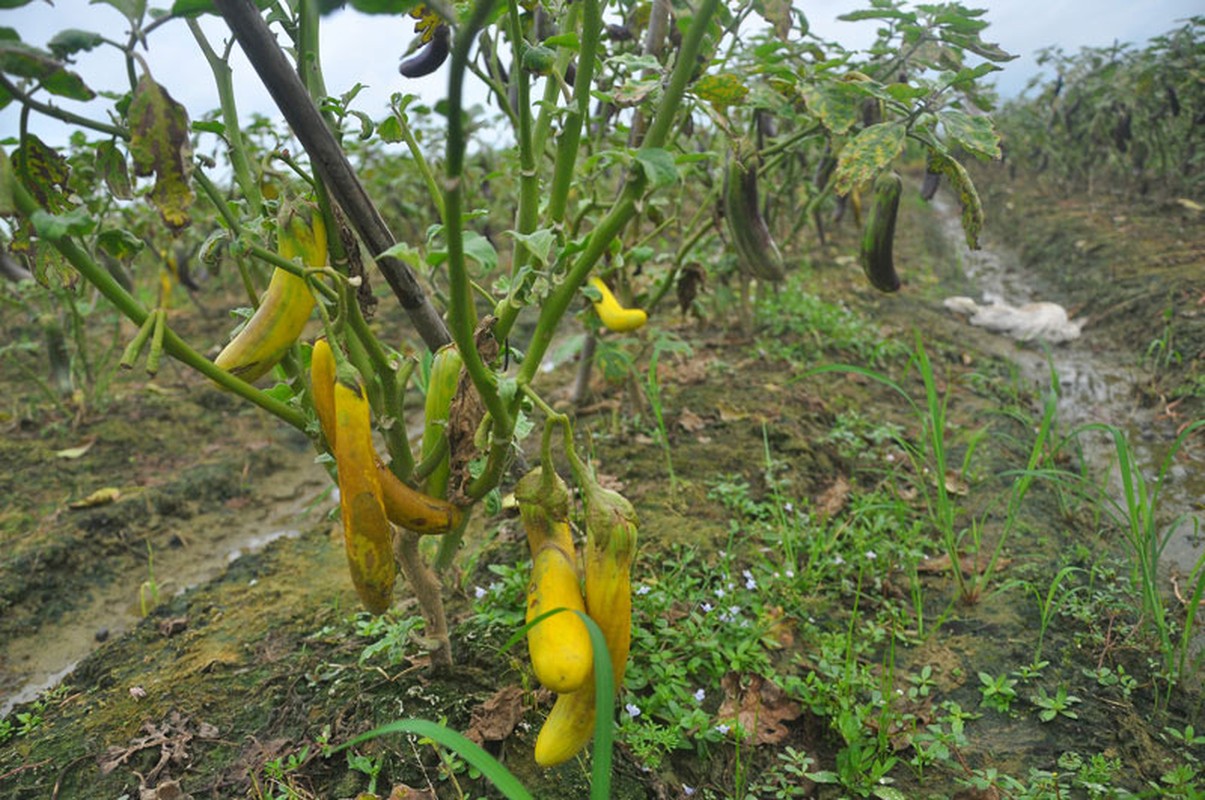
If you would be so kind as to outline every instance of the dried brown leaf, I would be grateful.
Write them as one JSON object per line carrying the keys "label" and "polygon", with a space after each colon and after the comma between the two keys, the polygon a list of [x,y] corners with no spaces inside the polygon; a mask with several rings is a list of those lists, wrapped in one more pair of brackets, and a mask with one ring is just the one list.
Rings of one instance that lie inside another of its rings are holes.
{"label": "dried brown leaf", "polygon": [[788,736],[790,732],[786,724],[798,718],[802,713],[802,707],[796,702],[789,699],[777,685],[756,675],[748,677],[748,686],[741,687],[741,677],[736,673],[729,673],[720,682],[726,696],[717,713],[719,720],[735,720],[749,736],[754,745],[782,743]]}
{"label": "dried brown leaf", "polygon": [[487,741],[503,741],[511,735],[523,715],[522,688],[516,685],[511,685],[502,688],[487,700],[472,709],[470,725],[463,735],[480,745]]}

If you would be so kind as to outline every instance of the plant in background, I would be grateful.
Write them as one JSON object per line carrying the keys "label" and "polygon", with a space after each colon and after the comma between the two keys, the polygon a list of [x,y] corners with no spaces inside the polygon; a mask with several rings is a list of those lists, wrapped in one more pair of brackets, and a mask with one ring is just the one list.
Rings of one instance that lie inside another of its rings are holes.
{"label": "plant in background", "polygon": [[1043,687],[1038,687],[1037,694],[1030,697],[1031,703],[1040,708],[1039,719],[1043,722],[1050,722],[1061,716],[1071,719],[1078,719],[1078,714],[1071,708],[1082,701],[1079,697],[1069,694],[1066,686],[1060,685],[1054,695],[1049,695]]}
{"label": "plant in background", "polygon": [[1001,713],[1007,714],[1017,696],[1015,688],[1018,681],[1004,673],[994,677],[984,671],[978,671],[978,677],[981,685],[979,689],[982,696],[981,705],[991,708]]}

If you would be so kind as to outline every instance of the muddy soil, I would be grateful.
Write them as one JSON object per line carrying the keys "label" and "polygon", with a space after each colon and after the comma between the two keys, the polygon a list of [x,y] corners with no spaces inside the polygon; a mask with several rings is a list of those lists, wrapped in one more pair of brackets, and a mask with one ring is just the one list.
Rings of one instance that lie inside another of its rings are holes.
{"label": "muddy soil", "polygon": [[[18,369],[0,366],[6,404],[0,439],[0,611],[0,687],[10,727],[0,744],[0,798],[307,797],[498,797],[479,777],[422,742],[395,735],[359,748],[363,761],[324,756],[321,749],[400,717],[434,719],[463,732],[483,716],[513,714],[512,726],[485,744],[540,798],[581,798],[588,794],[588,760],[545,772],[534,766],[531,747],[552,698],[534,687],[522,647],[503,649],[523,613],[487,619],[473,610],[477,588],[505,580],[525,558],[521,530],[512,512],[477,513],[446,591],[458,665],[435,673],[404,631],[391,641],[356,609],[325,475],[308,440],[172,365],[153,384],[134,376],[118,377],[108,402],[72,418],[54,413]],[[983,473],[1024,465],[1026,426],[1000,410],[1038,407],[1041,371],[1018,362],[1047,363],[1043,352],[973,328],[941,306],[945,296],[983,292],[982,280],[937,209],[911,194],[904,210],[897,261],[906,283],[900,295],[882,296],[867,288],[856,265],[853,228],[837,228],[828,244],[790,247],[805,264],[798,283],[763,297],[752,335],[728,323],[735,286],[709,281],[699,321],[664,308],[653,321],[692,346],[690,357],[666,357],[658,376],[677,481],[672,490],[646,401],[635,380],[597,381],[579,423],[606,477],[633,499],[643,522],[637,581],[656,586],[668,555],[689,547],[701,568],[732,547],[747,561],[761,542],[735,540],[731,513],[713,492],[717,480],[743,481],[754,500],[769,495],[768,458],[801,497],[841,509],[882,483],[882,466],[853,458],[829,434],[849,412],[920,435],[916,420],[892,391],[853,373],[800,374],[819,363],[873,364],[915,393],[921,384],[906,362],[919,332],[949,403],[952,429],[991,426]],[[1205,409],[1204,222],[1166,205],[1134,206],[1115,200],[1053,200],[991,175],[987,245],[1016,254],[1006,268],[1038,298],[1063,303],[1090,321],[1069,351],[1127,365],[1126,384],[1095,398],[1079,421],[1127,421],[1137,437],[1164,444]],[[1205,758],[1205,746],[1168,740],[1163,730],[1205,720],[1198,670],[1154,714],[1157,686],[1146,680],[1123,695],[1082,675],[1104,662],[1147,676],[1148,640],[1110,640],[1100,619],[1053,626],[1045,647],[1061,679],[1083,700],[1078,715],[1039,725],[1029,717],[986,714],[969,724],[955,760],[967,768],[993,768],[1024,781],[1057,770],[1067,749],[1104,753],[1125,765],[1116,781],[1135,792],[1149,791],[1169,768]],[[1037,611],[1029,598],[1000,592],[973,606],[954,605],[950,575],[937,569],[922,576],[927,617],[948,616],[936,636],[899,639],[896,686],[922,674],[940,697],[978,706],[977,670],[1024,666],[1032,654]],[[728,797],[736,775],[772,767],[788,746],[809,752],[829,771],[842,745],[830,721],[803,710],[773,744],[715,747],[705,760],[684,751],[648,770],[622,742],[617,751],[614,798],[684,798],[686,786]],[[1117,549],[1117,532],[1083,509],[1067,514],[1050,488],[1036,485],[1002,580],[1026,577],[1043,586],[1066,559]],[[899,767],[893,774],[905,797],[1007,797],[967,787],[951,769],[923,775]],[[809,331],[782,317],[801,292],[835,305],[824,326]],[[1199,487],[1205,437],[1198,435],[1177,456],[1178,480]],[[770,657],[783,670],[802,674],[817,669],[818,655],[780,644]],[[966,502],[973,510],[997,508],[1008,487],[985,481]],[[566,362],[542,379],[551,398],[571,383],[576,365]],[[105,487],[119,490],[115,501],[79,509],[70,505]],[[838,797],[841,791],[799,779],[797,796]],[[1180,355],[1153,361],[1150,342],[1163,339]],[[1184,534],[1181,564],[1200,556],[1200,542]],[[393,622],[413,612],[413,602],[399,590]],[[636,625],[658,623],[637,601]],[[1199,512],[1199,496],[1187,490],[1180,501]],[[198,337],[222,325],[195,319]],[[34,335],[14,324],[6,337]]]}

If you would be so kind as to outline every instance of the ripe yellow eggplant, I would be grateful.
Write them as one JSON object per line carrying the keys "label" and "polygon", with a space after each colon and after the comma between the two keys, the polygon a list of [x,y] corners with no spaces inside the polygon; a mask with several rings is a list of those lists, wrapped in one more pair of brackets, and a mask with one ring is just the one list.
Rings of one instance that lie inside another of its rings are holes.
{"label": "ripe yellow eggplant", "polygon": [[392,544],[392,531],[385,511],[378,468],[372,438],[369,406],[362,387],[336,382],[333,391],[335,415],[336,440],[334,450],[337,466],[344,539],[352,579],[363,606],[373,614],[383,613],[390,605],[396,573]]}
{"label": "ripe yellow eggplant", "polygon": [[623,307],[617,300],[604,281],[595,276],[589,279],[589,285],[600,293],[601,299],[592,304],[604,326],[613,331],[620,332],[630,332],[643,326],[647,321],[647,313],[641,309]]}
{"label": "ripe yellow eggplant", "polygon": [[[215,360],[217,366],[249,382],[255,381],[269,371],[296,342],[312,312],[315,301],[305,279],[280,268],[276,268],[255,312],[235,337],[221,352]],[[319,267],[326,264],[327,242],[325,226],[317,213],[309,225],[294,210],[279,222],[277,248],[282,257],[291,260],[299,255],[306,267]]]}
{"label": "ripe yellow eggplant", "polygon": [[322,432],[327,442],[328,448],[333,451],[335,435],[334,389],[337,365],[331,348],[326,338],[320,338],[314,343],[311,355],[311,395]]}
{"label": "ripe yellow eggplant", "polygon": [[569,525],[569,493],[565,483],[556,472],[545,473],[542,467],[537,466],[521,478],[515,486],[514,494],[525,530],[530,551],[533,559],[545,543],[551,543],[559,547],[570,557],[575,551]]}
{"label": "ripe yellow eggplant", "polygon": [[583,498],[586,509],[587,543],[585,553],[585,593],[587,613],[599,626],[607,643],[617,693],[621,690],[630,646],[632,612],[630,570],[637,544],[637,516],[629,501],[617,492],[602,487],[592,480],[583,487]]}
{"label": "ripe yellow eggplant", "polygon": [[594,686],[592,676],[586,686],[575,692],[559,695],[538,735],[534,751],[534,757],[537,764],[543,767],[552,767],[567,761],[581,751],[592,738],[596,711]]}
{"label": "ripe yellow eggplant", "polygon": [[534,672],[542,685],[558,694],[578,691],[589,680],[592,670],[592,650],[586,625],[573,611],[585,611],[577,570],[571,556],[554,544],[546,543],[536,554],[528,587],[526,620],[530,622],[540,615],[558,608],[568,609],[547,618],[527,630],[527,642]]}

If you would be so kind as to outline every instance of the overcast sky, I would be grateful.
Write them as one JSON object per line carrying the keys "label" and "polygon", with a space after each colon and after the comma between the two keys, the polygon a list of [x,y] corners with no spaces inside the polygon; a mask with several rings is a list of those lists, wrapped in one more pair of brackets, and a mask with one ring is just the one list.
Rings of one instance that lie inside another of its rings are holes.
{"label": "overcast sky", "polygon": [[[1003,96],[1015,95],[1038,69],[1033,57],[1034,51],[1056,43],[1071,53],[1083,46],[1106,46],[1116,40],[1137,43],[1166,32],[1194,13],[1203,13],[1200,0],[975,0],[967,0],[968,7],[987,6],[990,26],[982,36],[1021,56],[994,76]],[[447,88],[445,70],[428,79],[406,80],[397,73],[398,60],[412,37],[412,20],[361,15],[353,11],[340,11],[325,19],[322,29],[323,64],[329,93],[340,94],[359,82],[369,86],[357,99],[354,106],[378,120],[386,116],[389,95],[398,91],[416,92],[432,102]],[[147,58],[153,76],[196,116],[218,105],[210,74],[184,21],[172,21],[153,33]],[[57,0],[54,6],[38,0],[20,9],[0,12],[0,26],[16,28],[25,42],[42,47],[57,32],[68,27],[91,30],[122,39],[126,20],[112,7],[83,0]],[[872,40],[875,24],[836,21],[838,15],[869,4],[852,0],[795,0],[806,12],[814,32],[852,47],[864,47]],[[80,55],[75,69],[96,89],[124,89],[124,66],[111,47]],[[258,111],[277,118],[273,105],[239,52],[233,62],[241,114]],[[0,139],[16,134],[18,116],[16,102],[0,112]],[[62,129],[43,118],[34,118],[31,128],[50,142],[62,141]],[[202,22],[215,46],[220,46],[227,32],[219,18],[205,17]],[[106,112],[66,101],[62,105],[95,117]]]}

